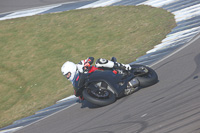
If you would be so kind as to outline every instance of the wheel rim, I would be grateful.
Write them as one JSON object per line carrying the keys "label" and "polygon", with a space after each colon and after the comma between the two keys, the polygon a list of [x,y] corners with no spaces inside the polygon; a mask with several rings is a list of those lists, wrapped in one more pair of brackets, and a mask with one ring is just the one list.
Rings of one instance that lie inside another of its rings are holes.
{"label": "wheel rim", "polygon": [[151,74],[150,74],[148,69],[147,68],[142,66],[141,68],[140,66],[136,72],[134,72],[134,75],[142,77],[151,77]]}
{"label": "wheel rim", "polygon": [[96,97],[99,98],[106,99],[104,98],[109,98],[110,93],[109,92],[108,90],[102,89],[98,89],[94,90],[89,90],[89,94],[91,94],[91,95]]}

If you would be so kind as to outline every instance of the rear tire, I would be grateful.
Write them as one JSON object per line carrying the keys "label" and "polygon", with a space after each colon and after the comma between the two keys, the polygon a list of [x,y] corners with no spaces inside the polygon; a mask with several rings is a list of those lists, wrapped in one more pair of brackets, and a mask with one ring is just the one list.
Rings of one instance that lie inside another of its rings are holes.
{"label": "rear tire", "polygon": [[104,99],[103,97],[101,98],[96,97],[96,96],[91,93],[92,89],[96,89],[98,88],[93,88],[96,86],[92,84],[88,86],[89,87],[83,90],[83,95],[84,99],[85,99],[90,102],[96,105],[101,106],[105,106],[115,102],[116,98],[115,94],[113,94],[110,90],[106,89],[105,90],[108,95],[108,97],[107,95]]}

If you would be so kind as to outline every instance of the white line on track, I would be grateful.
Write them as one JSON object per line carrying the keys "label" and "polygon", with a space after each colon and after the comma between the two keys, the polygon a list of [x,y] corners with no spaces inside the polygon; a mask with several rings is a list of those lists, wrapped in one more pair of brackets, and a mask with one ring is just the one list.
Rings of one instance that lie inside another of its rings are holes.
{"label": "white line on track", "polygon": [[[1,13],[0,14],[0,15],[5,14],[17,12],[30,10],[42,8],[49,7],[53,7],[58,5],[69,4],[76,3],[77,2],[81,2],[82,1],[83,2],[83,0],[75,0],[77,1],[65,2],[57,4],[53,4],[42,6],[40,6],[29,8],[18,10],[12,11]],[[84,0],[84,1],[88,1],[89,0]]]}
{"label": "white line on track", "polygon": [[120,2],[122,0],[99,0],[99,1],[86,5],[79,8],[78,9],[92,8],[94,8],[108,6],[117,2]]}
{"label": "white line on track", "polygon": [[0,19],[0,20],[4,20],[16,18],[23,17],[31,16],[44,12],[53,8],[61,6],[63,4],[59,4],[57,5],[44,7],[42,8],[36,8],[28,10],[24,10],[15,12],[5,16],[1,18]]}
{"label": "white line on track", "polygon": [[150,5],[156,7],[161,7],[165,5],[167,5],[171,3],[173,3],[177,1],[180,1],[178,0],[148,0],[144,2],[137,5],[144,5],[142,4],[146,5]]}
{"label": "white line on track", "polygon": [[[13,132],[27,127],[41,121],[56,114],[65,110],[76,105],[77,104],[79,103],[75,103],[65,108],[60,110],[45,117],[40,119],[25,126],[19,128],[15,128],[17,129],[13,131]],[[6,133],[8,132],[4,132],[7,130],[3,131],[5,130],[1,131],[0,132],[1,133]],[[10,132],[9,131],[9,133],[10,133]]]}
{"label": "white line on track", "polygon": [[196,36],[197,37],[190,39],[193,41],[191,41],[180,48],[175,51],[169,55],[160,60],[155,63],[151,65],[150,66],[150,67],[154,66],[159,63],[165,60],[170,57],[179,52],[190,45],[198,39],[200,38],[200,35]]}
{"label": "white line on track", "polygon": [[16,131],[22,128],[23,128],[23,126],[19,126],[21,127],[18,127],[10,129],[0,131],[0,133],[11,133]]}

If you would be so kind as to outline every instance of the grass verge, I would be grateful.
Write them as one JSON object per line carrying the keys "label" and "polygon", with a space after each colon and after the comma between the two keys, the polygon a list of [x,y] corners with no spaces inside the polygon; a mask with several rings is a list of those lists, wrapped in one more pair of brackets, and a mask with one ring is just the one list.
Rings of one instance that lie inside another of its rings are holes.
{"label": "grass verge", "polygon": [[109,59],[113,56],[117,57],[118,61],[124,63],[129,63],[133,61],[138,57],[145,54],[146,51],[151,49],[155,45],[160,43],[175,25],[174,16],[168,12],[162,9],[145,6],[115,6],[111,7],[106,7],[91,9],[75,10],[59,13],[32,16],[32,17],[19,18],[11,20],[0,21],[0,99],[0,128],[12,123],[15,120],[34,114],[35,111],[51,105],[56,101],[73,94],[73,89],[71,84],[61,75],[60,68],[65,61],[70,60],[78,63],[81,59],[85,59],[89,56],[95,57],[96,59],[101,57]]}

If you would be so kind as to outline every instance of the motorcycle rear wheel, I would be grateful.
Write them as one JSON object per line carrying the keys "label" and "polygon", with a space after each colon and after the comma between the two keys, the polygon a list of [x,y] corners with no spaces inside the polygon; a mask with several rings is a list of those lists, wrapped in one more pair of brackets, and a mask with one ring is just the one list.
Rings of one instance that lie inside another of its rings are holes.
{"label": "motorcycle rear wheel", "polygon": [[[93,84],[89,85],[86,89],[84,89],[82,94],[83,94],[84,99],[85,99],[90,102],[96,105],[101,106],[105,106],[115,102],[116,101],[116,97],[115,94],[113,94],[110,90],[106,89],[99,91],[97,90],[102,88],[99,88]],[[96,91],[93,91],[94,90]]]}

